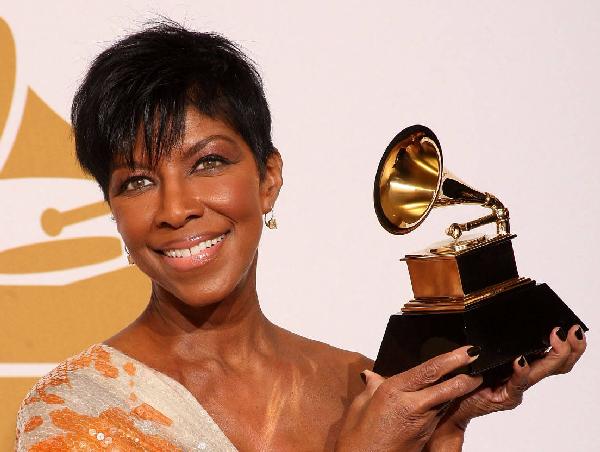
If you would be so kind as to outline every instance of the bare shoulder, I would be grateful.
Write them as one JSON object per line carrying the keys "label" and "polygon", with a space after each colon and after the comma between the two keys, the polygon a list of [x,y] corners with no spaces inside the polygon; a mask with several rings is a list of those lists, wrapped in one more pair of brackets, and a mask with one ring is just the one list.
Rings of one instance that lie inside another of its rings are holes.
{"label": "bare shoulder", "polygon": [[334,366],[346,369],[352,369],[357,370],[357,374],[366,369],[372,369],[373,365],[373,361],[360,353],[339,348],[333,346],[316,340],[310,340],[311,344],[314,349],[315,356],[320,357],[324,363],[329,363]]}
{"label": "bare shoulder", "polygon": [[363,386],[359,373],[366,369],[372,369],[373,365],[372,360],[357,352],[341,349],[317,340],[307,338],[288,331],[284,330],[286,334],[291,335],[292,341],[298,353],[322,376],[326,376],[343,382],[350,387],[356,386],[356,390],[362,390]]}

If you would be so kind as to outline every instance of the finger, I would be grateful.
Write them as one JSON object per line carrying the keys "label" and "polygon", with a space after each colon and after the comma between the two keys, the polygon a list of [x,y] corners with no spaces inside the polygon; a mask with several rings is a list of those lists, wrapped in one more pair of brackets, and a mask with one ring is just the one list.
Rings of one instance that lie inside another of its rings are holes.
{"label": "finger", "polygon": [[524,356],[521,356],[513,361],[513,373],[507,382],[491,394],[490,401],[501,404],[507,409],[515,407],[521,403],[525,391],[529,386],[529,376],[531,371],[531,367]]}
{"label": "finger", "polygon": [[556,374],[561,372],[561,368],[566,364],[571,352],[571,348],[570,344],[567,340],[567,332],[562,328],[554,328],[550,336],[550,342],[551,348],[543,359],[536,361],[530,365],[531,369],[529,379],[529,385],[535,384],[545,377]]}
{"label": "finger", "polygon": [[[344,424],[344,429],[353,429],[356,424],[357,424],[370,400],[372,395],[365,385],[365,389],[359,394],[355,397],[351,404],[346,413],[346,420]],[[361,376],[364,380],[366,386],[367,380],[367,376],[368,370],[364,370],[366,371],[361,372]]]}
{"label": "finger", "polygon": [[362,372],[365,376],[365,382],[366,386],[364,392],[367,393],[371,398],[377,389],[386,379],[377,373],[370,370],[365,370]]}
{"label": "finger", "polygon": [[482,376],[470,376],[465,374],[461,374],[442,382],[428,387],[414,393],[418,397],[416,410],[422,413],[432,410],[436,410],[443,407],[449,402],[460,397],[467,395],[476,389],[482,384],[483,380]]}
{"label": "finger", "polygon": [[520,402],[523,394],[529,385],[529,377],[531,369],[525,357],[521,356],[513,361],[513,373],[506,385],[508,398],[512,400],[517,400]]}
{"label": "finger", "polygon": [[433,384],[445,375],[455,370],[465,366],[476,360],[479,355],[480,347],[465,346],[457,349],[451,352],[440,355],[429,360],[407,371],[390,378],[392,384],[398,384],[401,389],[408,392],[420,390]]}
{"label": "finger", "polygon": [[585,351],[587,344],[585,334],[582,328],[578,325],[573,325],[570,329],[567,336],[567,340],[571,348],[571,353],[560,370],[560,373],[566,373],[572,370],[573,367]]}

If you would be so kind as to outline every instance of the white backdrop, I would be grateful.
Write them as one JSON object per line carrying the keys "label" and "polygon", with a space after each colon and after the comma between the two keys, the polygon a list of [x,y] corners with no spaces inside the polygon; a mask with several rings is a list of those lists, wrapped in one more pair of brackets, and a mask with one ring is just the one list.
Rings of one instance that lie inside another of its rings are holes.
{"label": "white backdrop", "polygon": [[[401,128],[419,122],[435,130],[450,169],[475,187],[495,193],[511,210],[519,273],[549,283],[592,329],[588,336],[589,350],[572,374],[553,378],[526,393],[524,405],[514,412],[493,415],[470,424],[465,447],[466,451],[597,450],[600,437],[597,428],[599,357],[594,338],[600,321],[597,230],[600,219],[597,137],[600,95],[600,3],[592,1],[454,1],[389,1],[370,4],[348,0],[331,2],[161,1],[108,1],[96,2],[5,2],[0,13],[12,28],[17,46],[17,99],[23,99],[29,85],[59,114],[68,119],[71,97],[90,60],[111,42],[160,13],[197,29],[219,31],[242,45],[257,62],[263,74],[274,120],[274,140],[283,155],[285,184],[276,208],[280,230],[264,233],[259,266],[259,292],[265,312],[273,321],[301,334],[375,357],[389,315],[397,311],[412,293],[401,256],[440,238],[449,221],[470,219],[484,210],[462,208],[433,212],[422,227],[407,237],[393,237],[380,228],[372,208],[372,180],[382,151]],[[12,143],[6,135],[0,145],[0,167]]]}

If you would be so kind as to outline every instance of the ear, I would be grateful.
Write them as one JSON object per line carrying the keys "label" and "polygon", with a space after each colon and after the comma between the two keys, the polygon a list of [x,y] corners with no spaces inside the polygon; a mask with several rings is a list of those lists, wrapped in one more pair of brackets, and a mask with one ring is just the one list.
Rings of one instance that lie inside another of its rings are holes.
{"label": "ear", "polygon": [[282,172],[283,163],[280,153],[275,147],[273,151],[267,159],[265,174],[260,186],[260,193],[262,201],[262,213],[265,214],[272,210],[283,183]]}

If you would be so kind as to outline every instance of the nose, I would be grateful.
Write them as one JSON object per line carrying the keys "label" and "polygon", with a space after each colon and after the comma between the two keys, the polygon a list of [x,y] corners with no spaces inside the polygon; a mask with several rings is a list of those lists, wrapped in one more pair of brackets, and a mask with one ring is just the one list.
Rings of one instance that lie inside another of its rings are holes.
{"label": "nose", "polygon": [[155,216],[155,224],[160,228],[178,229],[184,226],[191,220],[203,216],[205,207],[204,203],[198,194],[193,191],[189,185],[183,180],[172,179],[172,180],[164,180],[160,187],[159,191],[160,195],[159,208]]}

